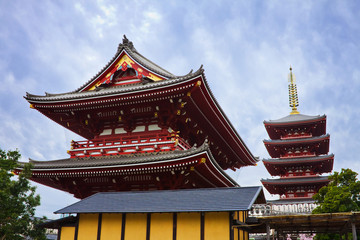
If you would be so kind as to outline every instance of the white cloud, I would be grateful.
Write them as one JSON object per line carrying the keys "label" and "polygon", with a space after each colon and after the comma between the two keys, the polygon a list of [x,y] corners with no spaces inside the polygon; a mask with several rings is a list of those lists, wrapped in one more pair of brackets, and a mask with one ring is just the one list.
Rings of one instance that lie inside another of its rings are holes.
{"label": "white cloud", "polygon": [[85,13],[85,9],[81,3],[77,2],[74,4],[75,9],[81,13],[81,14],[85,15],[86,11]]}
{"label": "white cloud", "polygon": [[145,18],[146,16],[147,20],[151,20],[152,21],[157,22],[161,21],[162,17],[161,14],[154,9],[151,9],[145,12]]}

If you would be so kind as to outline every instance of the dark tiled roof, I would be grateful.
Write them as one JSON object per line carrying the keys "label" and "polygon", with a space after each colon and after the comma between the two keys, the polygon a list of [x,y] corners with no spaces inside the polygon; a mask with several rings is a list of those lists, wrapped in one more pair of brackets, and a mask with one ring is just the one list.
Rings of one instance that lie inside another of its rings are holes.
{"label": "dark tiled roof", "polygon": [[278,123],[296,123],[306,121],[315,121],[326,117],[326,115],[322,115],[312,116],[300,114],[292,114],[294,115],[289,115],[285,117],[275,120],[264,121],[265,124]]}
{"label": "dark tiled roof", "polygon": [[[197,148],[194,147],[187,150],[183,150],[167,152],[152,153],[142,154],[134,154],[118,155],[98,157],[72,158],[62,159],[58,160],[42,161],[38,161],[30,159],[30,161],[33,165],[33,170],[44,169],[60,169],[73,168],[82,167],[80,168],[89,167],[109,166],[118,165],[137,164],[142,163],[157,162],[191,156],[192,155],[203,152],[208,152],[210,156],[212,156],[209,147],[209,146],[206,142]],[[19,169],[26,163],[23,162],[19,162]]]}
{"label": "dark tiled roof", "polygon": [[109,67],[114,63],[124,50],[131,58],[132,58],[141,65],[148,69],[149,70],[162,76],[166,78],[173,78],[176,76],[171,73],[157,65],[137,52],[137,51],[134,47],[132,42],[127,39],[125,35],[124,34],[123,42],[119,44],[118,49],[115,55],[108,63],[104,68],[100,70],[97,74],[81,87],[79,89],[75,90],[77,92],[82,90],[85,88],[96,79]]}
{"label": "dark tiled roof", "polygon": [[320,161],[329,159],[334,157],[334,154],[330,154],[328,155],[324,155],[312,157],[305,157],[280,159],[278,158],[267,159],[263,159],[264,164],[265,163],[280,164],[286,164],[290,162],[295,162],[293,163],[300,162],[304,162],[311,161],[309,162],[316,161]]}
{"label": "dark tiled roof", "polygon": [[180,83],[184,81],[192,79],[200,76],[204,77],[204,71],[201,67],[199,70],[190,73],[186,75],[169,79],[165,81],[151,82],[144,84],[140,83],[134,84],[122,85],[106,88],[96,91],[87,91],[83,92],[75,91],[72,92],[55,94],[45,93],[45,96],[26,93],[25,99],[32,101],[56,101],[86,99],[94,99],[99,97],[106,96],[119,95],[134,92],[149,90],[156,88],[170,86],[173,84]]}
{"label": "dark tiled roof", "polygon": [[328,181],[328,176],[320,176],[316,177],[299,177],[289,178],[271,179],[261,179],[261,182],[264,184],[295,184],[300,183],[298,184],[306,183],[310,183],[315,182],[313,183],[319,182],[323,182]]}
{"label": "dark tiled roof", "polygon": [[[132,51],[130,54],[131,56],[145,67],[153,71],[169,78],[173,78],[176,77],[176,76],[159,66],[148,59],[136,51]],[[119,47],[123,45],[124,44],[120,44]],[[125,50],[125,47],[121,47],[124,48]]]}
{"label": "dark tiled roof", "polygon": [[[55,229],[59,229],[63,226],[75,226],[76,222],[77,222],[77,218],[73,216],[70,216],[66,217],[54,220],[48,220],[45,222],[38,225],[39,227],[44,228]],[[57,239],[56,237],[55,239]]]}
{"label": "dark tiled roof", "polygon": [[323,140],[330,137],[329,133],[324,135],[314,137],[304,138],[284,139],[264,140],[265,145],[266,144],[270,143],[277,144],[275,143],[282,144],[288,144],[302,142],[300,143],[305,143],[319,141]]}
{"label": "dark tiled roof", "polygon": [[76,203],[55,212],[56,213],[147,213],[156,212],[160,213],[169,212],[196,212],[249,210],[256,200],[265,203],[262,187],[223,188],[203,189],[179,190],[146,191],[103,193],[98,193]]}
{"label": "dark tiled roof", "polygon": [[[55,94],[45,93],[45,96],[31,94],[27,93],[25,99],[39,99],[43,100],[64,99],[70,99],[79,97],[96,96],[108,93],[117,92],[127,92],[131,90],[135,90],[141,88],[142,84],[128,84],[130,85],[112,87],[109,89],[105,89],[105,91],[97,91],[83,92],[83,94],[77,94],[87,87],[94,81],[108,68],[115,62],[124,50],[131,58],[132,58],[141,65],[151,71],[164,77],[169,80],[172,79],[182,80],[185,78],[187,78],[199,73],[199,71],[194,73],[190,72],[190,73],[183,76],[177,76],[167,71],[151,61],[136,51],[132,43],[124,35],[123,43],[119,44],[118,50],[113,58],[109,61],[107,65],[88,81],[80,87],[74,91],[66,93]],[[149,86],[143,86],[142,88],[147,87]],[[150,83],[145,85],[151,85]]]}

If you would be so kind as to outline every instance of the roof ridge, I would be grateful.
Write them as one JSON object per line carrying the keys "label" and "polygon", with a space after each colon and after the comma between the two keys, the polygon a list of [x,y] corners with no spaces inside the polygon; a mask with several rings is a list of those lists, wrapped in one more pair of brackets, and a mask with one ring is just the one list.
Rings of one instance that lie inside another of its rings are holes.
{"label": "roof ridge", "polygon": [[288,115],[279,119],[273,120],[264,120],[263,122],[266,124],[272,124],[291,123],[295,123],[305,121],[313,121],[321,119],[325,117],[326,119],[326,114],[318,115],[313,115],[315,116],[310,115],[300,114],[295,114],[291,115],[292,114]]}
{"label": "roof ridge", "polygon": [[[163,81],[151,82],[152,83],[142,84],[140,83],[116,86],[115,87],[107,88],[105,94],[114,93],[121,93],[131,91],[135,91],[139,90],[148,89],[150,85],[152,89],[154,87],[164,86],[172,84],[193,78],[203,74],[203,70],[200,69],[195,72],[189,72],[188,74]],[[50,98],[60,96],[62,97],[55,100],[75,99],[79,97],[75,94],[80,94],[89,95],[89,97],[98,96],[103,94],[105,90],[100,90],[98,91],[94,91],[76,92],[76,91],[60,94],[56,94],[47,95],[43,96],[26,93],[25,99],[30,100],[40,100],[35,98],[40,98],[45,101],[51,99],[43,99],[46,98]]]}
{"label": "roof ridge", "polygon": [[[176,77],[175,75],[164,69],[150,60],[139,53],[135,48],[133,43],[124,34],[123,38],[123,42],[118,45],[117,51],[112,59],[97,73],[87,82],[73,92],[78,92],[82,90],[85,88],[97,78],[120,56],[123,50],[125,50],[127,54],[131,56],[135,60],[139,62],[145,67],[159,75],[164,77],[171,78]],[[146,61],[153,65],[157,68],[164,72],[162,73],[158,71],[153,67],[146,63]],[[139,57],[141,58],[143,59],[139,59]]]}
{"label": "roof ridge", "polygon": [[276,182],[277,181],[285,181],[300,180],[298,181],[302,180],[319,179],[329,179],[327,178],[331,175],[321,175],[316,176],[299,176],[287,178],[269,178],[265,179],[263,178],[260,180]]}
{"label": "roof ridge", "polygon": [[284,143],[288,142],[288,143],[292,142],[303,141],[305,140],[306,141],[316,140],[328,137],[330,137],[330,134],[328,133],[318,136],[308,137],[299,138],[285,139],[264,139],[263,142],[272,143],[270,142],[277,143]]}
{"label": "roof ridge", "polygon": [[307,156],[301,157],[285,158],[265,158],[261,160],[265,161],[263,160],[268,161],[285,161],[294,160],[298,160],[315,159],[313,160],[317,159],[321,159],[323,158],[325,159],[330,157],[334,157],[334,155],[332,152],[331,154],[327,154],[315,156]]}
{"label": "roof ridge", "polygon": [[262,189],[262,186],[247,186],[243,187],[239,186],[236,186],[232,187],[221,187],[207,188],[201,187],[203,188],[197,188],[177,189],[158,189],[149,191],[139,190],[133,191],[129,191],[109,192],[99,192],[92,195],[92,196],[96,194],[135,194],[139,192],[148,194],[152,194],[155,192],[166,192],[166,193],[170,192],[189,191],[226,191],[226,190],[230,191],[236,189],[256,188]]}
{"label": "roof ridge", "polygon": [[[168,74],[173,76],[175,77],[177,76],[173,74],[168,71],[152,61],[147,58],[135,50],[136,51],[131,51],[134,52],[140,56],[141,57],[145,59],[149,62],[151,63],[162,70]],[[149,66],[149,65],[142,63],[145,67],[151,69],[149,70],[153,70],[152,67]],[[130,48],[127,46],[123,46],[125,49],[125,47]],[[119,44],[119,48],[120,46],[121,45],[123,44]],[[133,55],[130,56],[134,57]]]}
{"label": "roof ridge", "polygon": [[[201,146],[197,147],[195,145],[191,148],[187,150],[174,151],[170,153],[168,152],[158,152],[154,154],[134,154],[130,156],[128,155],[123,155],[101,156],[97,157],[75,158],[69,158],[53,160],[44,161],[34,160],[29,158],[30,162],[37,164],[41,168],[47,168],[52,167],[51,164],[56,163],[60,165],[56,165],[60,167],[62,166],[70,161],[73,163],[77,162],[84,164],[85,161],[92,160],[98,160],[102,161],[109,160],[120,160],[117,164],[123,164],[122,160],[127,158],[136,159],[140,159],[139,161],[145,162],[150,160],[156,156],[156,161],[163,161],[170,158],[170,159],[175,158],[190,156],[196,154],[207,151],[209,155],[211,154],[209,146],[206,140]],[[20,165],[17,167],[21,169],[26,162],[18,162]],[[110,165],[115,164],[114,162],[108,162],[102,165]],[[66,160],[66,163],[61,162]]]}

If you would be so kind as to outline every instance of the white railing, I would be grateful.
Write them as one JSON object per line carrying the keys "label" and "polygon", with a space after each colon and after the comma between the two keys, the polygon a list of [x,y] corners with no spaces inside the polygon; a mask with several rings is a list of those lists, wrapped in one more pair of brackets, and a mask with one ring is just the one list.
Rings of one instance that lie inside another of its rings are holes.
{"label": "white railing", "polygon": [[306,214],[311,214],[311,213],[315,207],[316,209],[317,205],[316,204],[312,202],[307,202],[309,203],[304,202],[304,203],[286,203],[281,204],[277,203],[257,204],[254,204],[252,208],[249,213],[250,216],[255,216],[253,217],[260,216],[283,215],[287,215]]}

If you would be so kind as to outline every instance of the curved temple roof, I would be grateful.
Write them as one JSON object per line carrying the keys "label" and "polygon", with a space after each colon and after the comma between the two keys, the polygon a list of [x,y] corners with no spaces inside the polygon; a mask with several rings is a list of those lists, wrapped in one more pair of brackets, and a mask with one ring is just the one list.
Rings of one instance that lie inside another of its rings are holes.
{"label": "curved temple roof", "polygon": [[316,177],[295,177],[291,178],[271,179],[261,179],[261,181],[264,185],[268,184],[269,185],[292,185],[301,184],[299,185],[314,184],[324,182],[329,182],[329,180],[327,176],[318,176]]}
{"label": "curved temple roof", "polygon": [[[268,190],[270,194],[283,194],[286,188],[291,188],[296,189],[299,187],[304,187],[308,186],[317,188],[317,191],[323,186],[327,185],[330,181],[327,176],[319,176],[315,177],[295,177],[291,178],[271,179],[261,179],[261,181],[264,187]],[[283,200],[285,199],[280,199]]]}
{"label": "curved temple roof", "polygon": [[[33,167],[31,180],[54,188],[72,193],[75,197],[82,198],[86,197],[96,192],[117,191],[126,191],[133,190],[131,186],[138,186],[140,181],[145,187],[154,185],[158,177],[166,179],[173,179],[175,176],[177,184],[183,188],[193,188],[189,182],[195,181],[198,186],[205,187],[234,187],[238,185],[217,163],[210,151],[208,144],[205,143],[198,148],[192,148],[187,150],[170,152],[159,154],[147,153],[149,154],[140,154],[136,157],[132,156],[118,156],[94,157],[78,159],[74,158],[52,161],[37,161],[31,160]],[[106,188],[99,189],[96,183],[107,180]],[[15,171],[16,174],[22,170],[24,163],[21,162],[19,167]],[[167,180],[160,184],[163,187],[168,185]],[[63,184],[67,182],[71,183],[70,187]],[[138,179],[136,176],[145,176]]]}
{"label": "curved temple roof", "polygon": [[288,145],[297,144],[302,143],[300,144],[305,144],[313,142],[324,141],[322,140],[328,139],[329,141],[330,135],[328,134],[322,136],[303,138],[285,139],[263,140],[265,141],[262,141],[266,144],[277,145]]}
{"label": "curved temple roof", "polygon": [[286,152],[286,148],[292,147],[294,148],[302,146],[306,147],[308,146],[312,146],[314,152],[318,155],[323,154],[327,154],[329,151],[329,146],[330,136],[331,135],[328,134],[317,137],[305,138],[296,139],[276,140],[265,140],[263,141],[268,151],[269,155],[273,158],[277,158],[281,157],[282,154]]}
{"label": "curved temple roof", "polygon": [[[158,80],[163,80],[178,79],[184,77],[188,77],[192,75],[192,71],[188,74],[184,76],[177,76],[169,72],[151,61],[139,53],[137,51],[134,47],[132,42],[127,39],[125,35],[123,41],[119,46],[117,51],[114,57],[108,62],[106,66],[102,68],[99,72],[88,81],[80,87],[74,91],[66,93],[55,94],[45,93],[45,96],[31,94],[27,93],[25,98],[28,100],[49,100],[54,99],[51,97],[62,99],[67,98],[76,98],[77,95],[71,95],[74,93],[78,93],[90,90],[91,85],[92,86],[103,78],[113,68],[119,69],[119,63],[125,61],[121,58],[125,55],[130,58],[126,62],[131,62],[135,63],[135,65],[140,67],[157,77]],[[47,96],[49,98],[43,98]]]}
{"label": "curved temple roof", "polygon": [[331,154],[327,155],[323,155],[312,157],[305,157],[289,158],[285,158],[281,159],[279,158],[263,159],[264,164],[265,163],[277,165],[281,165],[283,164],[285,165],[291,163],[295,163],[299,162],[300,163],[304,162],[321,161],[329,159],[334,158],[334,154]]}
{"label": "curved temple roof", "polygon": [[[199,153],[206,152],[210,154],[209,144],[205,143],[199,147],[192,147],[191,149],[180,151],[165,152],[155,153],[148,153],[146,154],[142,153],[138,154],[118,155],[99,157],[73,158],[69,158],[57,160],[41,161],[30,159],[30,161],[33,165],[32,170],[35,171],[41,171],[47,169],[55,171],[60,170],[67,170],[82,169],[100,167],[105,167],[124,166],[135,165],[145,163],[151,163],[165,161],[169,161],[173,159],[178,159],[195,155]],[[18,169],[22,169],[23,165],[27,162],[19,162],[20,165]]]}
{"label": "curved temple roof", "polygon": [[314,136],[318,136],[322,135],[326,133],[326,115],[311,116],[300,114],[293,114],[277,120],[264,121],[264,124],[270,138],[273,139],[280,139],[284,131],[291,130],[294,128],[308,128],[308,131]]}
{"label": "curved temple roof", "polygon": [[275,120],[264,121],[264,124],[269,125],[292,124],[297,124],[305,122],[310,122],[317,121],[321,120],[325,118],[326,120],[326,115],[322,115],[312,116],[301,114],[292,114],[294,115],[289,115],[285,117]]}
{"label": "curved temple roof", "polygon": [[302,167],[306,168],[311,169],[316,173],[323,174],[321,173],[331,172],[333,168],[334,154],[324,155],[312,157],[305,157],[289,158],[277,159],[279,158],[271,159],[263,159],[264,164],[269,173],[273,176],[285,175],[289,168],[290,167]]}

